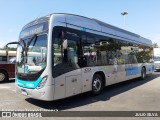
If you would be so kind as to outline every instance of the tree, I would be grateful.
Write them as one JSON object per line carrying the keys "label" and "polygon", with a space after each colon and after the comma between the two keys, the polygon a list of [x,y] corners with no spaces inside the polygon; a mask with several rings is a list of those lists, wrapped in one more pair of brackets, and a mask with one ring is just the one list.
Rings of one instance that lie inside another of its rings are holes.
{"label": "tree", "polygon": [[154,48],[158,48],[159,47],[157,43],[153,43],[152,46]]}

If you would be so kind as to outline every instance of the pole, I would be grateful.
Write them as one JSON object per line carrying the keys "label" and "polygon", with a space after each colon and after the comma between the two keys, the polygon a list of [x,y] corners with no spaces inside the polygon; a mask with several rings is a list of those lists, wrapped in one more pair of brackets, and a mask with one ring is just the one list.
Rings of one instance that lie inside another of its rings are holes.
{"label": "pole", "polygon": [[128,12],[122,12],[121,15],[123,15],[123,21],[124,29],[126,29],[126,15],[128,15]]}
{"label": "pole", "polygon": [[125,24],[126,26],[125,19],[125,15],[123,15],[123,25],[125,29],[126,27]]}

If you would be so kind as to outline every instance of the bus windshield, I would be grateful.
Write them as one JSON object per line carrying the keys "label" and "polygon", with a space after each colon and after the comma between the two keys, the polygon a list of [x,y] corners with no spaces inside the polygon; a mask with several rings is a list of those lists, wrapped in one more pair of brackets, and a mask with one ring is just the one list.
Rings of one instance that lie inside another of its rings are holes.
{"label": "bus windshield", "polygon": [[39,72],[40,71],[45,68],[47,63],[46,64],[47,60],[47,34],[42,34],[44,35],[34,36],[32,38],[24,39],[21,40],[20,45],[18,45],[17,54],[17,72],[20,73],[30,73],[30,74]]}

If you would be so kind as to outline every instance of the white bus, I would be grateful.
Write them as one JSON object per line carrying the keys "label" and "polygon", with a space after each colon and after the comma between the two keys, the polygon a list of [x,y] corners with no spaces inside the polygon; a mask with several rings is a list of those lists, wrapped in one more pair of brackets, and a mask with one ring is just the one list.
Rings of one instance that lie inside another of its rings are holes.
{"label": "white bus", "polygon": [[151,50],[153,50],[151,47],[152,43],[151,40],[146,39],[136,34],[121,29],[105,23],[98,20],[85,17],[77,15],[69,14],[62,14],[59,13],[55,14],[51,14],[47,16],[37,19],[29,23],[23,27],[19,37],[19,43],[17,51],[17,59],[16,84],[17,92],[28,96],[36,99],[48,101],[56,100],[72,96],[89,91],[96,95],[102,92],[104,87],[110,85],[135,78],[140,77],[140,80],[146,78],[146,74],[152,73],[154,69],[154,65],[150,61],[152,54]]}
{"label": "white bus", "polygon": [[155,70],[160,70],[160,48],[155,48],[153,49],[154,55],[154,60]]}
{"label": "white bus", "polygon": [[0,48],[0,64],[8,64],[12,62],[13,58],[17,57],[16,56],[16,52],[17,46],[16,47],[17,43],[18,42],[9,42],[11,43],[7,43],[3,48]]}

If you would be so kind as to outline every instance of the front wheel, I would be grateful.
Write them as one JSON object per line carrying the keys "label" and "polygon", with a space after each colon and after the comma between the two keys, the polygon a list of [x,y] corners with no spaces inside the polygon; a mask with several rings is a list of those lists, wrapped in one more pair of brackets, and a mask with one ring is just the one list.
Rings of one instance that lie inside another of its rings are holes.
{"label": "front wheel", "polygon": [[6,82],[8,80],[8,76],[6,72],[4,71],[0,71],[0,84],[2,82]]}
{"label": "front wheel", "polygon": [[144,80],[146,77],[146,69],[143,67],[141,71],[141,78]]}
{"label": "front wheel", "polygon": [[103,90],[104,87],[103,82],[101,75],[97,74],[95,74],[92,81],[92,92],[95,96],[96,95],[100,94]]}

